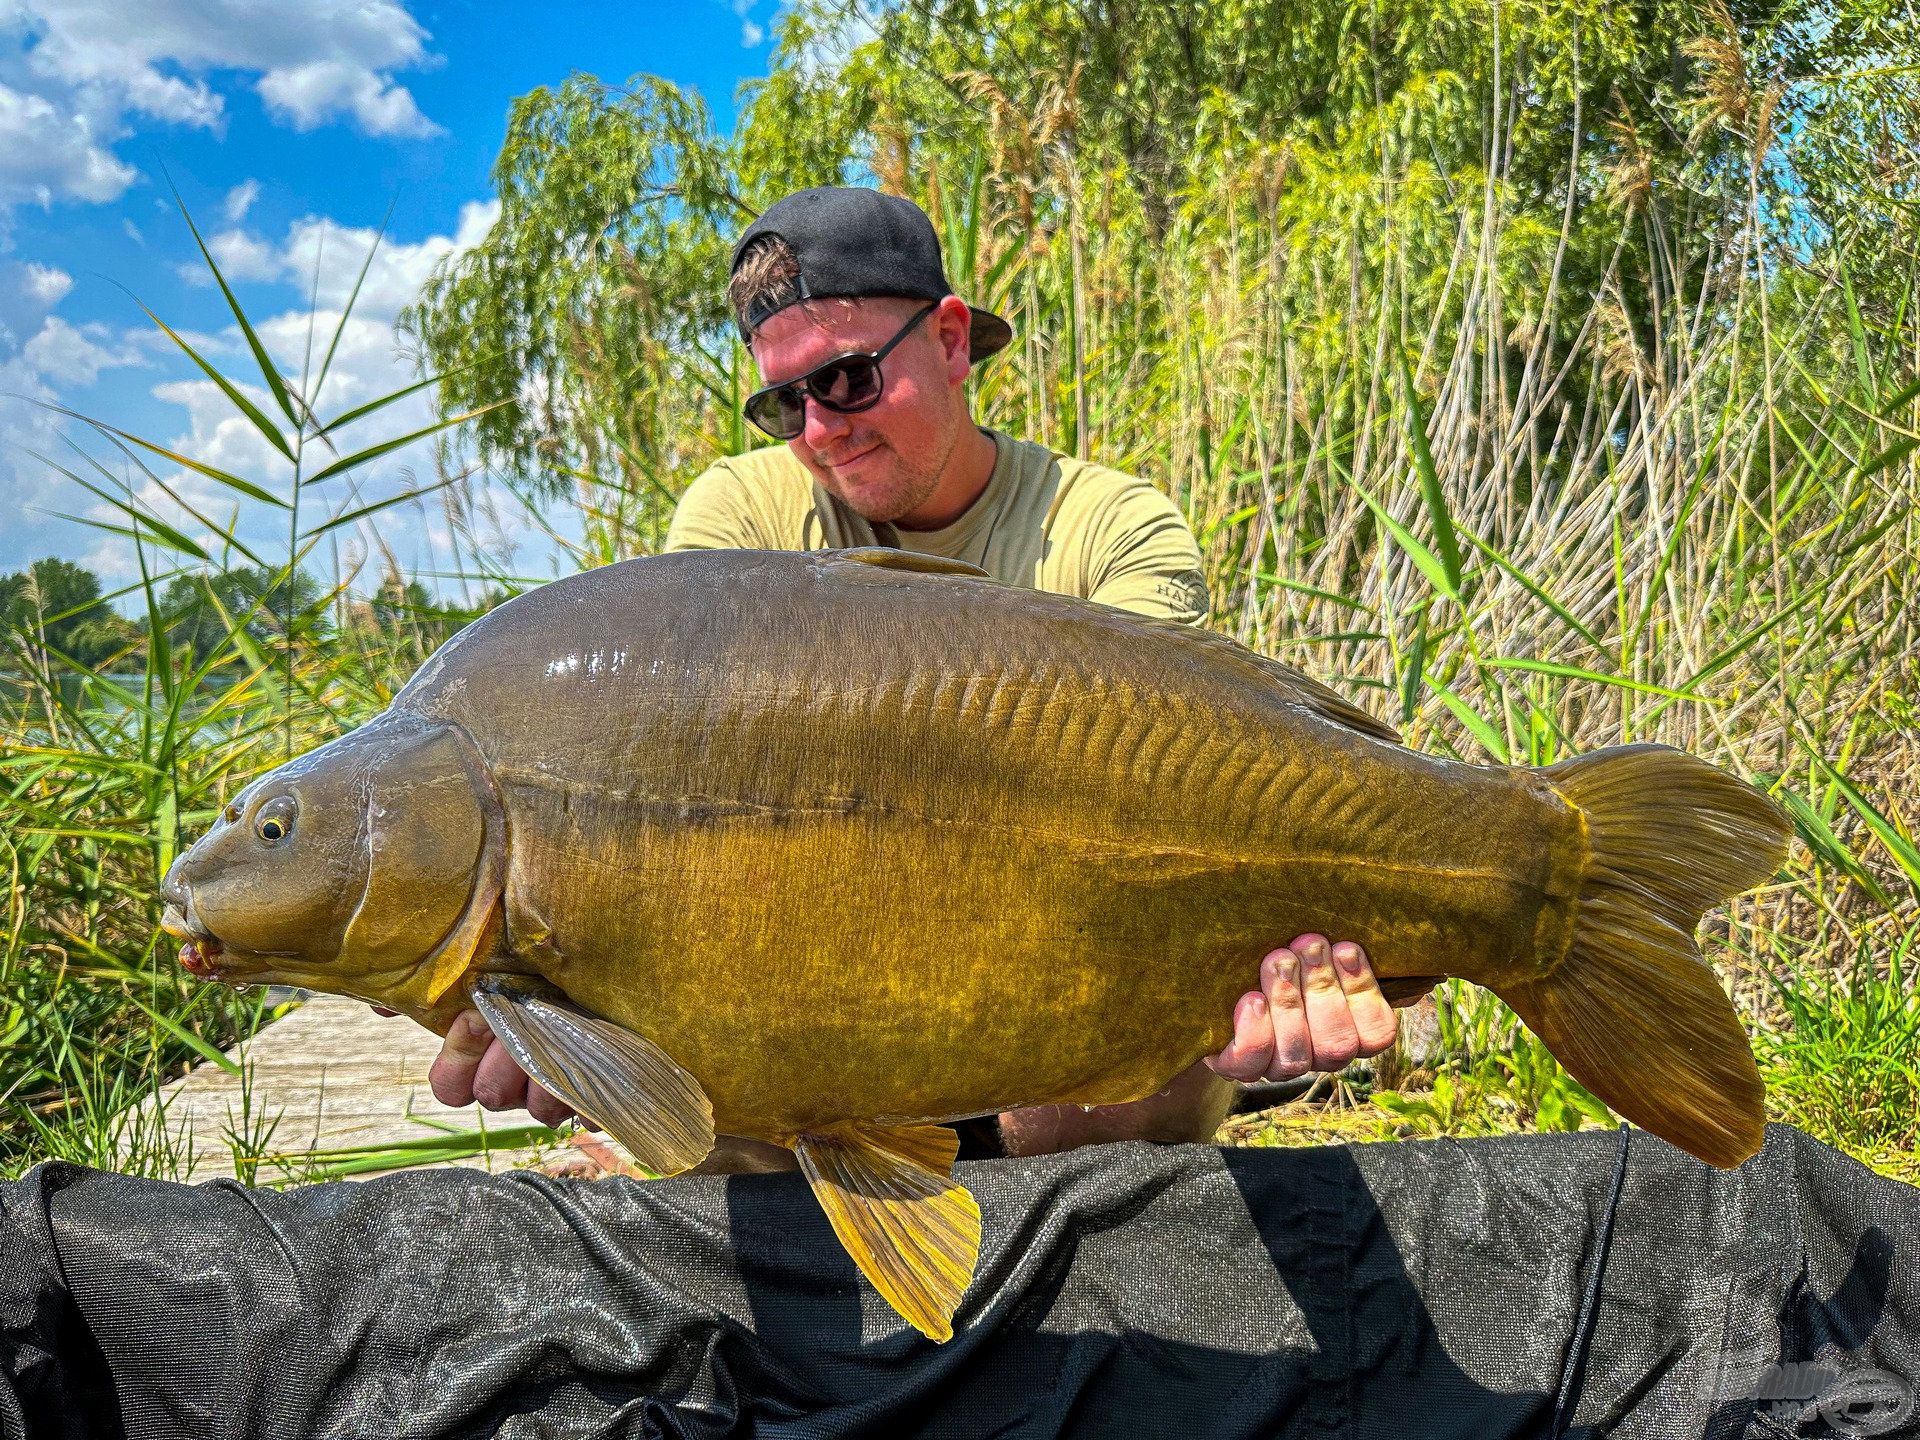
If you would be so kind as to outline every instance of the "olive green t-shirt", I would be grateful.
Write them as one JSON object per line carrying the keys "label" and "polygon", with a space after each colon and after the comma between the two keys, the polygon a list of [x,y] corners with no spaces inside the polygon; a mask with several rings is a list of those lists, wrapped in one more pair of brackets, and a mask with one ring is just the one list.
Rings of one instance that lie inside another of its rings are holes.
{"label": "olive green t-shirt", "polygon": [[913,530],[869,522],[821,488],[785,444],[717,461],[690,485],[675,510],[664,548],[668,551],[716,548],[807,550],[877,545],[957,559],[977,566],[1003,583],[1088,599],[1147,615],[1198,624],[1207,614],[1207,592],[1198,544],[1175,504],[1149,481],[986,430],[996,449],[996,462],[986,490],[955,522],[938,530]]}

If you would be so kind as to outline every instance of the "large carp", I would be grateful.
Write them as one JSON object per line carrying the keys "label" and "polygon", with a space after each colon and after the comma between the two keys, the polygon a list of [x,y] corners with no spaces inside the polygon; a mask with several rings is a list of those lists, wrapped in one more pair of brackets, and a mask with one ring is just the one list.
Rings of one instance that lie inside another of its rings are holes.
{"label": "large carp", "polygon": [[234,983],[274,981],[378,1001],[441,1031],[474,1003],[528,1072],[667,1174],[698,1164],[719,1132],[791,1146],[847,1250],[888,1301],[923,1332],[944,1339],[978,1255],[978,1207],[951,1175],[955,1134],[933,1123],[1051,1101],[1098,1105],[1144,1097],[1230,1037],[1232,1008],[1267,948],[1305,930],[1358,940],[1387,984],[1459,974],[1503,996],[1578,1078],[1618,1111],[1715,1165],[1733,1166],[1762,1144],[1762,1089],[1742,1025],[1691,937],[1705,909],[1765,879],[1782,860],[1787,827],[1767,799],[1703,762],[1661,746],[1602,751],[1541,770],[1477,766],[1410,752],[1386,726],[1323,687],[1222,637],[1073,599],[997,585],[964,565],[884,550],[814,553],[718,551],[638,559],[551,583],[492,611],[436,652],[377,719],[251,783],[166,877],[167,920],[190,967]]}

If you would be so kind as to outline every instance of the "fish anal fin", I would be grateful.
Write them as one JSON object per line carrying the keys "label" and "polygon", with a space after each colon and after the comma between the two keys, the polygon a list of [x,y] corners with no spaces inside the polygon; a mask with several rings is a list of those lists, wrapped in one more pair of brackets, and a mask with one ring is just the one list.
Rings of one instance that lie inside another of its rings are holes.
{"label": "fish anal fin", "polygon": [[988,572],[969,563],[952,558],[879,546],[870,546],[823,553],[820,557],[823,563],[856,563],[887,569],[978,578],[991,578]]}
{"label": "fish anal fin", "polygon": [[976,1269],[980,1240],[980,1211],[972,1194],[950,1176],[959,1138],[953,1130],[940,1126],[851,1125],[800,1135],[792,1142],[801,1166],[838,1237],[861,1271],[899,1314],[935,1342],[952,1338],[952,1318]]}
{"label": "fish anal fin", "polygon": [[548,987],[516,977],[487,976],[474,983],[471,999],[520,1067],[539,1084],[622,1141],[642,1165],[662,1175],[680,1174],[701,1162],[715,1145],[711,1103],[698,1081],[651,1040],[576,1005]]}

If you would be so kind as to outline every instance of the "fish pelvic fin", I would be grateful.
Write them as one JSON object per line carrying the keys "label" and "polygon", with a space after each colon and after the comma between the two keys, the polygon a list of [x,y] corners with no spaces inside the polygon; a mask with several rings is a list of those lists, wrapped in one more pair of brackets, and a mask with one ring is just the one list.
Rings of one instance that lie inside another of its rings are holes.
{"label": "fish pelvic fin", "polygon": [[1602,750],[1544,769],[1542,777],[1585,816],[1589,850],[1565,958],[1540,980],[1495,988],[1574,1076],[1616,1112],[1712,1165],[1731,1169],[1759,1150],[1764,1140],[1763,1085],[1740,1017],[1692,937],[1706,910],[1769,879],[1784,860],[1790,828],[1780,811],[1754,788],[1697,758],[1665,746],[1639,745]]}
{"label": "fish pelvic fin", "polygon": [[642,1165],[661,1175],[680,1174],[701,1162],[715,1144],[711,1103],[700,1083],[651,1040],[576,1005],[542,983],[515,976],[489,976],[475,982],[470,998],[520,1067],[539,1084],[619,1139]]}
{"label": "fish pelvic fin", "polygon": [[792,1143],[802,1170],[841,1242],[864,1275],[902,1317],[937,1343],[951,1339],[953,1317],[976,1268],[980,1241],[980,1211],[972,1194],[950,1176],[959,1141],[955,1130],[940,1126],[851,1125],[797,1136]]}

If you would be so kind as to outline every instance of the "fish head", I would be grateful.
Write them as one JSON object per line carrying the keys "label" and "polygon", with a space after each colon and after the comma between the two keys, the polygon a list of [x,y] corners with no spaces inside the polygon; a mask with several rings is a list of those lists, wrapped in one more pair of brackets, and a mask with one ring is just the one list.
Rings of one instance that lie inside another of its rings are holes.
{"label": "fish head", "polygon": [[181,964],[193,973],[234,983],[289,984],[385,1002],[420,1003],[421,973],[482,897],[489,907],[498,890],[487,885],[503,827],[486,767],[463,729],[391,712],[258,778],[233,799],[210,829],[174,862],[162,884],[163,929],[182,938]]}

